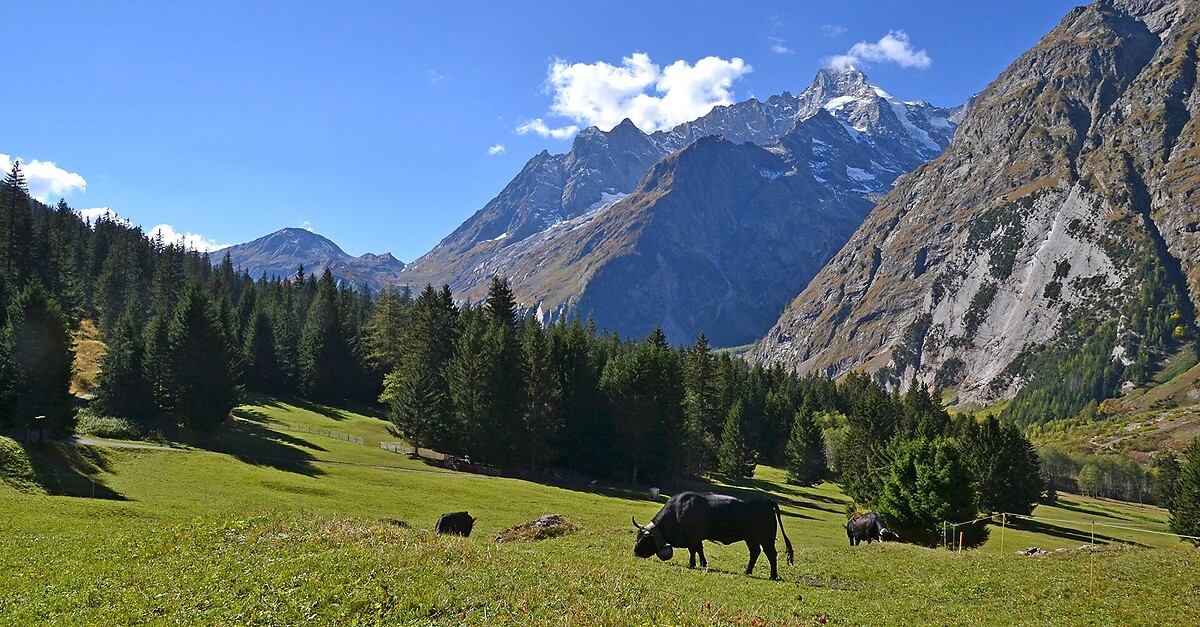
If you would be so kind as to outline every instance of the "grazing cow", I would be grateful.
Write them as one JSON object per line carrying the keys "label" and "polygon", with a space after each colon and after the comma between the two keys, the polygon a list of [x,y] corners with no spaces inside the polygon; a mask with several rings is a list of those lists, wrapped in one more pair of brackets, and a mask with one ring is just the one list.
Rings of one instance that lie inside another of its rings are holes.
{"label": "grazing cow", "polygon": [[457,535],[466,537],[470,535],[474,523],[477,519],[470,516],[465,510],[461,512],[447,513],[440,516],[435,529],[436,533],[443,534]]}
{"label": "grazing cow", "polygon": [[898,539],[899,535],[887,528],[882,519],[877,513],[866,513],[868,514],[855,515],[847,522],[846,527],[847,533],[851,546],[855,546],[864,540],[868,542],[877,541],[882,542],[887,535]]}
{"label": "grazing cow", "polygon": [[745,570],[746,575],[751,574],[760,552],[765,553],[771,568],[771,579],[778,579],[775,542],[776,521],[785,541],[789,565],[793,563],[794,555],[792,545],[783,528],[780,511],[776,502],[766,499],[742,500],[726,495],[686,492],[682,492],[669,500],[646,526],[639,525],[634,518],[632,523],[639,529],[633,555],[642,559],[656,554],[663,561],[672,558],[672,547],[687,548],[690,552],[689,568],[695,568],[697,554],[702,567],[707,567],[702,542],[708,540],[728,544],[745,541],[750,551],[749,562]]}

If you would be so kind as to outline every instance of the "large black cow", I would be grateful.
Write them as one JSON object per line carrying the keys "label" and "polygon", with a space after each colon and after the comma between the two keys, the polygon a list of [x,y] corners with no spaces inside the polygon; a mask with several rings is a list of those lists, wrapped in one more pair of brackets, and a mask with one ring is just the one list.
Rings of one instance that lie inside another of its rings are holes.
{"label": "large black cow", "polygon": [[474,523],[477,519],[470,516],[467,511],[447,513],[440,516],[435,528],[435,532],[439,534],[459,535],[465,537],[470,535]]}
{"label": "large black cow", "polygon": [[728,544],[745,541],[750,551],[749,562],[745,570],[746,575],[751,574],[760,552],[765,553],[771,567],[771,579],[778,579],[775,542],[776,521],[785,541],[789,565],[793,563],[794,555],[792,546],[783,528],[779,507],[775,502],[767,499],[741,500],[731,496],[691,492],[682,492],[669,500],[647,525],[643,526],[632,520],[639,531],[633,554],[642,559],[655,554],[664,561],[672,557],[672,547],[687,548],[690,552],[689,568],[695,568],[697,554],[702,567],[707,567],[702,542],[708,540]]}
{"label": "large black cow", "polygon": [[898,539],[899,535],[887,528],[882,519],[876,512],[852,516],[846,525],[847,533],[851,546],[855,546],[864,540],[868,542],[877,541],[882,542],[887,535]]}

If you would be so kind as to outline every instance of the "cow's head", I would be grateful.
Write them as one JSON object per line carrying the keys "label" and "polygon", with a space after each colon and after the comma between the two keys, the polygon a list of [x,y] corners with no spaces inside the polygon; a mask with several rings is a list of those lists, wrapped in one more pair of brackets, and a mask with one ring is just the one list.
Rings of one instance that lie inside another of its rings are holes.
{"label": "cow's head", "polygon": [[879,541],[883,542],[884,540],[889,538],[895,540],[899,540],[900,538],[899,534],[885,527],[880,530],[879,537]]}
{"label": "cow's head", "polygon": [[636,557],[645,558],[655,555],[662,561],[670,560],[673,555],[673,549],[662,537],[654,522],[644,526],[637,523],[635,518],[631,517],[634,526],[638,529],[638,533],[633,552]]}

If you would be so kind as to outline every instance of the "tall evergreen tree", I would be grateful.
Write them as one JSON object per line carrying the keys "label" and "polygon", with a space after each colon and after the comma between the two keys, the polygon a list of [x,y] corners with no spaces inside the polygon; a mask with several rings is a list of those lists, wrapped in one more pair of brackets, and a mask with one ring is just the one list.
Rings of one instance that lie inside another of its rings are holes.
{"label": "tall evergreen tree", "polygon": [[1150,465],[1154,472],[1154,494],[1156,503],[1161,507],[1170,508],[1177,493],[1178,481],[1182,471],[1182,467],[1173,451],[1164,451],[1151,456]]}
{"label": "tall evergreen tree", "polygon": [[795,413],[793,425],[786,449],[787,470],[789,482],[807,486],[816,485],[828,475],[824,453],[824,440],[810,407],[806,405]]}
{"label": "tall evergreen tree", "polygon": [[347,396],[348,381],[342,376],[350,366],[350,351],[344,332],[336,287],[330,270],[326,268],[319,283],[316,297],[309,309],[301,340],[299,355],[299,373],[305,395],[315,400],[328,401]]}
{"label": "tall evergreen tree", "polygon": [[[944,522],[964,522],[976,518],[975,496],[970,484],[970,474],[955,442],[945,438],[914,438],[907,440],[898,440],[890,448],[893,460],[882,477],[882,485],[876,508],[879,514],[889,523],[889,527],[907,540],[932,546],[941,543]],[[961,529],[967,534],[967,543],[974,544],[982,540],[987,530],[983,525],[967,525]]]}
{"label": "tall evergreen tree", "polygon": [[558,452],[553,449],[559,432],[562,428],[561,393],[554,366],[547,334],[539,321],[532,316],[527,319],[522,339],[522,347],[526,387],[522,396],[524,403],[523,414],[525,422],[525,431],[528,435],[525,448],[531,467],[537,468],[540,461],[552,458]]}
{"label": "tall evergreen tree", "polygon": [[155,404],[161,411],[170,411],[174,409],[176,387],[172,378],[175,371],[169,331],[173,315],[166,310],[155,312],[147,322],[142,331],[143,358],[146,377],[150,385]]}
{"label": "tall evergreen tree", "polygon": [[460,447],[475,460],[491,464],[499,464],[505,461],[502,457],[507,441],[506,434],[500,432],[496,417],[496,405],[502,401],[492,386],[496,371],[503,366],[499,362],[499,354],[488,341],[489,321],[478,307],[465,306],[459,315],[457,332],[454,342],[453,354],[446,363],[445,374],[453,414],[452,427],[441,437],[441,444]]}
{"label": "tall evergreen tree", "polygon": [[756,466],[753,453],[747,443],[745,433],[746,418],[744,405],[743,401],[737,401],[728,414],[722,434],[718,454],[718,471],[729,477],[752,477]]}
{"label": "tall evergreen tree", "polygon": [[1032,445],[1015,425],[1002,422],[992,415],[979,423],[969,418],[967,433],[960,439],[965,455],[965,461],[971,473],[980,512],[1005,512],[1026,515],[1031,513],[1044,488],[1038,455]]}
{"label": "tall evergreen tree", "polygon": [[98,389],[93,405],[101,414],[112,416],[131,418],[135,420],[145,420],[153,415],[155,408],[153,387],[147,375],[142,335],[132,315],[127,315],[117,325],[111,336],[101,362]]}
{"label": "tall evergreen tree", "polygon": [[403,341],[404,334],[412,304],[411,294],[407,286],[400,290],[390,287],[385,288],[378,294],[373,311],[365,326],[364,346],[369,369],[374,377],[381,381],[385,375],[395,370],[401,363],[404,348]]}
{"label": "tall evergreen tree", "polygon": [[[1183,466],[1175,486],[1175,495],[1170,508],[1169,526],[1172,532],[1177,534],[1200,537],[1200,437],[1196,437],[1183,451]],[[1192,540],[1193,544],[1200,546],[1200,541]]]}
{"label": "tall evergreen tree", "polygon": [[35,233],[28,189],[19,161],[15,161],[0,186],[0,267],[12,286],[16,289],[23,288],[34,272],[34,237]]}
{"label": "tall evergreen tree", "polygon": [[45,416],[48,428],[62,432],[71,426],[70,387],[74,356],[67,322],[58,305],[39,281],[35,280],[19,293],[9,306],[7,317],[6,334],[9,339],[13,387],[13,411],[18,425],[31,425],[36,416]]}
{"label": "tall evergreen tree", "polygon": [[172,357],[171,380],[174,410],[178,418],[190,428],[203,431],[210,430],[225,422],[235,403],[236,390],[229,368],[229,359],[226,353],[227,345],[220,323],[208,300],[195,285],[189,285],[185,290],[176,308],[168,330],[168,341]]}
{"label": "tall evergreen tree", "polygon": [[701,333],[691,348],[687,350],[683,358],[684,435],[685,467],[689,473],[699,474],[715,469],[716,465],[718,433],[712,431],[713,426],[721,422],[722,407],[717,377],[717,365],[705,334]]}
{"label": "tall evergreen tree", "polygon": [[440,444],[439,439],[452,434],[450,397],[444,369],[454,352],[455,322],[457,312],[447,285],[439,293],[428,284],[415,301],[411,311],[411,317],[404,336],[404,358],[398,368],[385,378],[381,400],[390,406],[390,417],[400,431],[416,447]]}
{"label": "tall evergreen tree", "polygon": [[276,351],[276,341],[272,321],[269,315],[260,309],[256,309],[250,320],[245,334],[243,352],[244,379],[247,390],[265,393],[271,393],[281,390],[283,377]]}

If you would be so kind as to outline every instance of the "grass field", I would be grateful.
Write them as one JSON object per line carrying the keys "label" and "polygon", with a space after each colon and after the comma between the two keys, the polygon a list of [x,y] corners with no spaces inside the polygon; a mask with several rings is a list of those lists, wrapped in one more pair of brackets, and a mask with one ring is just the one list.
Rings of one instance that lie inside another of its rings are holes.
{"label": "grass field", "polygon": [[[781,471],[761,467],[753,480],[714,489],[767,491],[783,504],[785,528],[796,549],[795,565],[780,564],[781,582],[771,582],[763,559],[751,578],[740,574],[748,556],[744,545],[706,545],[710,569],[688,570],[684,554],[667,563],[632,558],[632,514],[644,523],[660,507],[639,492],[610,486],[564,487],[450,472],[378,448],[379,441],[395,441],[384,422],[370,415],[282,400],[262,399],[236,410],[237,419],[217,436],[172,443],[179,451],[59,445],[25,452],[0,440],[0,461],[21,474],[0,483],[0,625],[249,624],[561,624],[810,625],[823,613],[829,624],[1200,624],[1200,585],[1190,573],[1200,572],[1200,551],[1171,537],[1097,525],[1098,551],[1074,550],[1091,542],[1092,522],[1164,530],[1165,511],[1152,508],[1064,495],[1056,506],[1040,506],[1035,514],[1043,519],[1020,528],[993,528],[987,544],[961,553],[892,543],[848,547],[843,528],[845,497],[828,483],[811,489],[786,485]],[[491,538],[503,529],[548,513],[561,513],[581,528],[577,533],[540,542],[495,543]],[[464,508],[479,518],[471,538],[438,537],[430,531],[439,514]],[[1073,549],[1040,557],[1017,557],[1016,548]],[[320,429],[364,438],[360,445],[309,431]]]}

